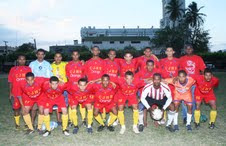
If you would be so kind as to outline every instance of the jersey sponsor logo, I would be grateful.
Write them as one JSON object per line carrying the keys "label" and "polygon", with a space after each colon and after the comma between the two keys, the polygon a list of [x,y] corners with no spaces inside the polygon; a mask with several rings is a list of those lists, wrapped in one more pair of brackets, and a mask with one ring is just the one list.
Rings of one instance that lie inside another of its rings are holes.
{"label": "jersey sponsor logo", "polygon": [[194,62],[190,60],[189,60],[185,63],[187,63],[187,67],[185,67],[186,70],[188,74],[194,74],[195,72],[195,66],[196,66],[195,62]]}

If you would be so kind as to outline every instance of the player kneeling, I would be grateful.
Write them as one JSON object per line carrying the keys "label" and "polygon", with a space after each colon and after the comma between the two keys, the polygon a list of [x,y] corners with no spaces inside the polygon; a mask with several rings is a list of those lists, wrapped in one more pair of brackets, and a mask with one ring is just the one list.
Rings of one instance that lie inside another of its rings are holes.
{"label": "player kneeling", "polygon": [[93,87],[92,87],[94,94],[94,116],[97,121],[100,125],[97,131],[99,132],[104,130],[105,126],[104,122],[100,114],[98,113],[103,112],[103,110],[104,108],[107,113],[110,112],[110,120],[107,125],[108,130],[110,131],[114,131],[114,127],[112,125],[117,118],[117,112],[115,99],[114,99],[116,91],[117,91],[116,86],[115,84],[110,82],[110,78],[109,75],[105,74],[101,77],[101,83],[99,83],[93,84]]}
{"label": "player kneeling", "polygon": [[219,80],[215,77],[213,75],[211,70],[207,68],[207,69],[204,70],[204,75],[199,75],[194,77],[194,78],[196,81],[196,85],[197,85],[195,90],[196,108],[195,113],[194,111],[195,123],[195,127],[198,129],[200,126],[200,117],[201,115],[200,108],[202,100],[204,100],[206,104],[209,104],[211,108],[210,115],[209,127],[210,129],[214,129],[217,115],[216,98],[214,93],[213,88],[218,86],[219,82]]}
{"label": "player kneeling", "polygon": [[66,104],[64,98],[63,93],[66,87],[66,84],[60,83],[59,84],[59,79],[55,76],[54,76],[50,78],[50,80],[45,82],[43,86],[43,91],[45,96],[44,113],[44,118],[43,123],[45,124],[46,128],[46,129],[43,135],[45,137],[51,134],[50,129],[50,117],[49,113],[53,112],[52,111],[53,106],[56,105],[58,106],[58,111],[61,111],[62,113],[62,126],[63,134],[67,136],[70,135],[68,129],[67,131],[68,121],[68,116]]}
{"label": "player kneeling", "polygon": [[141,101],[142,103],[148,111],[150,111],[152,119],[156,121],[160,121],[163,117],[163,115],[164,111],[168,108],[169,109],[168,114],[168,120],[166,126],[167,129],[172,132],[174,131],[172,127],[171,129],[171,124],[174,118],[175,110],[174,105],[172,102],[172,97],[170,89],[167,84],[161,83],[161,76],[159,73],[155,73],[153,76],[153,83],[151,83],[145,86],[142,92],[141,97]]}

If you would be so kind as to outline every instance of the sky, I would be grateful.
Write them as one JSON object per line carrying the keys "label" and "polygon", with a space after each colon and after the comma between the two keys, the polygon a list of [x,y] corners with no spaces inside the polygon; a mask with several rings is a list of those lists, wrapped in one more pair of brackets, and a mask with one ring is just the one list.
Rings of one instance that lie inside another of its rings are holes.
{"label": "sky", "polygon": [[[112,28],[121,28],[124,26],[127,28],[135,28],[138,26],[141,28],[159,28],[160,24],[160,20],[162,17],[162,0],[0,0],[0,46],[4,44],[4,40],[8,41],[8,46],[18,46],[25,42],[33,42],[34,37],[37,42],[37,48],[43,48],[47,50],[49,49],[48,45],[56,45],[73,44],[73,40],[81,40],[80,31],[81,27],[94,26],[97,28],[108,28],[109,26]],[[223,50],[226,49],[226,8],[225,10],[226,0],[186,0],[186,7],[193,1],[197,2],[198,7],[204,6],[201,12],[206,14],[204,28],[210,32],[211,39],[210,41],[211,51]]]}

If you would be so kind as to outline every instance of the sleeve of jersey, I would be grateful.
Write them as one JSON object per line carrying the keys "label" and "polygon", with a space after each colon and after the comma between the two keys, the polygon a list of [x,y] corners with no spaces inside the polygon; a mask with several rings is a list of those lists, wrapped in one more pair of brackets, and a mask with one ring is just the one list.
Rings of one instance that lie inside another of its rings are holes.
{"label": "sleeve of jersey", "polygon": [[147,101],[146,98],[149,93],[150,89],[149,88],[151,87],[146,87],[148,88],[144,88],[141,95],[141,101],[144,106],[148,109],[150,108],[150,106]]}
{"label": "sleeve of jersey", "polygon": [[172,100],[172,95],[170,90],[168,86],[166,85],[163,86],[166,88],[163,88],[165,94],[167,98],[167,100],[163,107],[163,110],[167,110],[165,109],[171,104]]}
{"label": "sleeve of jersey", "polygon": [[203,70],[207,67],[206,66],[202,58],[200,56],[199,59],[199,68],[201,71],[205,71]]}

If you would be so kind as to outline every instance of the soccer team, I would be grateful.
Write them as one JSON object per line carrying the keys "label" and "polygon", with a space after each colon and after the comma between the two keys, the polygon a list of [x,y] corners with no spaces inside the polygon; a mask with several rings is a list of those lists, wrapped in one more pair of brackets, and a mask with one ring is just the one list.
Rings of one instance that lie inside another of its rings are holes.
{"label": "soccer team", "polygon": [[[193,47],[187,44],[185,48],[186,55],[179,58],[174,57],[174,51],[172,47],[168,47],[165,52],[167,57],[160,60],[153,54],[150,47],[144,48],[144,55],[133,59],[133,54],[129,52],[125,52],[124,59],[116,58],[116,50],[109,50],[107,59],[103,59],[99,57],[100,51],[99,46],[91,47],[92,57],[87,62],[79,60],[80,55],[78,51],[72,51],[72,60],[68,62],[62,61],[62,53],[56,53],[52,64],[44,60],[45,55],[45,51],[41,49],[36,51],[37,60],[31,62],[29,66],[26,66],[26,57],[23,55],[18,56],[17,61],[18,65],[11,68],[8,79],[10,90],[9,96],[13,106],[16,129],[20,129],[20,115],[22,115],[27,129],[27,134],[32,134],[35,128],[42,136],[47,136],[51,134],[50,121],[50,114],[57,105],[57,121],[62,124],[62,130],[64,135],[70,135],[68,128],[71,124],[73,127],[73,134],[78,133],[79,129],[77,112],[78,108],[81,114],[82,122],[86,127],[88,133],[93,133],[92,124],[94,119],[100,124],[97,130],[99,132],[106,128],[110,131],[114,131],[113,124],[119,122],[121,126],[120,134],[124,134],[126,130],[125,122],[124,109],[127,105],[133,109],[133,130],[136,134],[142,132],[147,125],[147,113],[152,111],[157,107],[164,111],[160,121],[153,120],[155,124],[166,124],[166,129],[172,132],[179,130],[178,121],[178,112],[180,104],[182,104],[183,117],[188,131],[192,131],[191,121],[194,120],[195,128],[199,130],[201,113],[200,107],[203,100],[211,106],[209,128],[214,129],[217,115],[216,98],[213,89],[218,86],[219,82],[217,78],[213,76],[212,71],[206,67],[201,57],[193,54]],[[38,117],[37,128],[35,125],[36,110],[38,113]],[[109,117],[106,121],[106,113],[109,113]],[[43,132],[42,128],[43,123],[46,128]]]}

